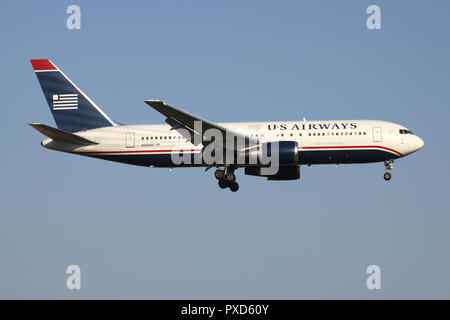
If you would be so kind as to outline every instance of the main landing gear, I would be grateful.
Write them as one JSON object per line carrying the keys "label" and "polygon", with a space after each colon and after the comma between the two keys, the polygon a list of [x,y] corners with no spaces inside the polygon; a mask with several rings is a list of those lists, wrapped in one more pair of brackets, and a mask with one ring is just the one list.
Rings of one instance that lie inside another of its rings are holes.
{"label": "main landing gear", "polygon": [[218,184],[220,188],[224,189],[228,187],[229,187],[232,192],[234,192],[238,191],[239,187],[239,185],[236,181],[236,177],[234,173],[235,168],[232,168],[228,166],[226,166],[224,170],[218,168],[215,172],[215,176],[217,180],[218,178]]}
{"label": "main landing gear", "polygon": [[384,163],[386,170],[386,172],[384,174],[384,178],[387,182],[388,181],[391,179],[391,173],[389,171],[393,169],[394,164],[394,160],[392,159],[388,160],[387,159]]}

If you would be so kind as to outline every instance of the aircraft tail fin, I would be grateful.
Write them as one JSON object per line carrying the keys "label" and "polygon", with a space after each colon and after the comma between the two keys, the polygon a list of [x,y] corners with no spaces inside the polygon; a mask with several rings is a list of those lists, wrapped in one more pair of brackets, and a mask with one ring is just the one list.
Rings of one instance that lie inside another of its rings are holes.
{"label": "aircraft tail fin", "polygon": [[40,59],[38,60],[31,60],[32,65],[58,128],[67,132],[74,132],[102,127],[119,125],[107,115],[57,67],[49,59]]}
{"label": "aircraft tail fin", "polygon": [[83,145],[83,146],[97,144],[99,144],[72,133],[67,132],[53,127],[38,123],[30,123],[28,124],[46,136],[56,141],[70,144]]}

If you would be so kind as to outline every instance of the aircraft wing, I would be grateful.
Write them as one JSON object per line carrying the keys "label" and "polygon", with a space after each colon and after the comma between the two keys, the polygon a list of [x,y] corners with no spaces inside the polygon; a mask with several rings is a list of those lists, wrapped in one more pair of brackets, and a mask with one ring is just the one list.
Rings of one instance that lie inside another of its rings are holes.
{"label": "aircraft wing", "polygon": [[[145,100],[146,103],[165,116],[166,116],[166,121],[172,128],[180,133],[184,137],[189,140],[195,145],[202,143],[205,133],[209,129],[215,129],[220,131],[223,137],[236,137],[242,139],[247,147],[250,146],[255,146],[259,144],[258,140],[226,128],[194,115],[182,110],[169,105],[162,101],[156,100]],[[222,144],[225,148],[234,148],[234,142],[228,146],[228,147]],[[201,124],[201,133],[198,129],[200,122]],[[186,135],[186,129],[190,133],[187,137]],[[185,129],[185,130],[177,131],[180,129],[180,128]],[[222,143],[218,141],[214,143]],[[227,144],[231,143],[227,140]]]}

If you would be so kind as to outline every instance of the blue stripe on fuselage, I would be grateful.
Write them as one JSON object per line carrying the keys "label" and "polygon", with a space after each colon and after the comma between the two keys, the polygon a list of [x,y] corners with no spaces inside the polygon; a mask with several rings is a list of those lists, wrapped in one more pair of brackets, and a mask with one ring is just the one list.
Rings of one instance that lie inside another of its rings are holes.
{"label": "blue stripe on fuselage", "polygon": [[358,149],[348,150],[343,150],[319,150],[303,151],[299,152],[300,154],[300,164],[332,164],[343,163],[341,164],[350,163],[366,163],[379,162],[391,159],[396,159],[400,157],[393,153],[387,151],[375,149]]}
{"label": "blue stripe on fuselage", "polygon": [[[325,150],[303,151],[299,151],[300,165],[319,164],[329,164],[362,163],[380,162],[386,160],[399,158],[399,156],[395,154],[386,151],[373,149],[362,149],[360,150]],[[154,154],[102,154],[94,155],[90,154],[86,156],[107,160],[128,164],[143,166],[167,167],[184,166],[192,166],[187,164],[179,165],[173,165],[171,153],[161,154]],[[199,157],[201,153],[191,153],[191,164],[199,166],[205,166],[205,163],[201,163],[195,164],[193,156]]]}

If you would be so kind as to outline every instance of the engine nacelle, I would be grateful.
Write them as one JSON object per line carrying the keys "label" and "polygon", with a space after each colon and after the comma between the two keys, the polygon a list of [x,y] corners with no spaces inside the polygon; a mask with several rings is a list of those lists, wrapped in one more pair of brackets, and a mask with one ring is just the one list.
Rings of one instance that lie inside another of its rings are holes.
{"label": "engine nacelle", "polygon": [[290,165],[286,166],[280,166],[277,173],[273,175],[265,175],[261,174],[261,167],[246,167],[245,170],[245,174],[248,175],[267,177],[269,181],[270,180],[295,180],[300,179],[300,166],[298,165]]}
{"label": "engine nacelle", "polygon": [[263,143],[262,151],[269,157],[277,157],[280,165],[298,164],[299,162],[298,143],[294,141],[279,141],[273,142]]}
{"label": "engine nacelle", "polygon": [[[299,160],[298,143],[294,141],[277,141],[273,142],[262,143],[255,148],[250,148],[245,151],[245,155],[246,163],[250,164],[265,165],[269,166],[273,163],[277,162],[279,166],[284,165],[295,165],[299,164]],[[258,160],[255,162],[248,161],[250,158]]]}

